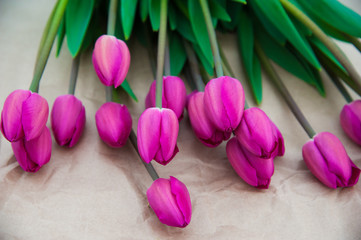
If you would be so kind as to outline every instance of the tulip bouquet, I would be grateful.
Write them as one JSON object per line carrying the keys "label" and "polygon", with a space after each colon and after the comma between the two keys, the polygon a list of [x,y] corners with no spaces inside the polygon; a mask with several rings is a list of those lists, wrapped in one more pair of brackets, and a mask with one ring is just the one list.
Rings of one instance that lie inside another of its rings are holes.
{"label": "tulip bouquet", "polygon": [[[191,0],[187,1],[173,0],[108,1],[58,0],[49,18],[42,37],[36,61],[33,79],[29,90],[16,90],[7,97],[1,115],[1,130],[5,138],[11,143],[14,154],[22,169],[28,172],[36,172],[51,159],[51,131],[46,127],[49,111],[48,102],[38,94],[40,81],[49,55],[57,37],[56,54],[60,53],[65,36],[73,61],[68,94],[57,97],[51,110],[51,126],[57,145],[73,148],[80,139],[86,123],[85,107],[75,95],[76,82],[81,54],[91,48],[94,71],[105,88],[106,101],[95,114],[96,127],[100,138],[111,148],[122,148],[129,139],[153,181],[146,194],[150,206],[163,224],[184,228],[191,222],[192,210],[191,198],[186,185],[175,177],[160,178],[152,165],[152,160],[165,166],[175,159],[178,152],[177,138],[180,130],[179,121],[189,121],[197,139],[207,147],[225,147],[230,164],[238,175],[248,184],[259,189],[268,189],[274,170],[274,160],[285,153],[284,137],[276,125],[261,108],[248,105],[242,84],[247,80],[251,87],[255,103],[259,105],[263,100],[261,71],[262,67],[310,138],[302,148],[302,153],[305,164],[316,178],[326,186],[332,188],[353,186],[357,183],[361,171],[349,157],[342,143],[334,134],[327,132],[316,133],[288,91],[271,63],[270,59],[278,65],[311,85],[322,95],[326,94],[320,73],[323,68],[348,102],[341,111],[340,118],[342,128],[352,140],[361,146],[361,100],[353,100],[344,84],[361,96],[361,77],[331,38],[349,42],[361,51],[361,33],[360,16],[336,0],[270,0],[266,1],[256,0]],[[131,87],[132,81],[126,78],[131,62],[131,56],[127,42],[133,39],[133,35],[148,48],[155,79],[150,86],[145,101],[145,110],[139,117],[136,134],[132,127],[133,117],[125,104],[118,101],[121,89],[137,102],[137,98]],[[217,41],[216,29],[223,32],[237,33],[240,54],[246,75],[238,81]],[[187,97],[187,87],[182,78],[185,75],[193,91]],[[158,36],[156,64],[153,41]],[[188,114],[184,114],[185,107]]]}

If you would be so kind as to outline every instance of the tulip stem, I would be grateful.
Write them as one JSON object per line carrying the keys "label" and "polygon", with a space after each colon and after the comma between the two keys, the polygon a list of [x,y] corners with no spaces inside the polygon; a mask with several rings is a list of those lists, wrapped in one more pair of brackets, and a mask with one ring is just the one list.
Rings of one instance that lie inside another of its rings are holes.
{"label": "tulip stem", "polygon": [[77,80],[78,73],[80,60],[80,54],[77,55],[72,61],[72,67],[71,71],[70,80],[69,84],[68,93],[74,95],[75,93],[76,84]]}
{"label": "tulip stem", "polygon": [[186,53],[187,56],[190,69],[190,74],[195,85],[197,90],[201,92],[204,91],[205,87],[205,85],[202,79],[199,68],[199,64],[193,49],[190,47],[189,43],[184,40],[183,42],[185,47]]}
{"label": "tulip stem", "polygon": [[311,138],[316,135],[316,133],[308,121],[305,117],[300,109],[294,100],[279,76],[271,64],[271,63],[259,45],[258,42],[255,42],[255,50],[266,72],[275,85],[277,89],[281,94],[289,107],[297,119],[308,135]]}
{"label": "tulip stem", "polygon": [[117,10],[118,0],[110,0],[109,10],[108,15],[107,34],[110,35],[114,36],[115,34],[116,18],[117,14]]}
{"label": "tulip stem", "polygon": [[[154,181],[159,178],[159,177],[156,171],[151,163],[145,163],[142,159],[141,161],[145,167],[149,174],[153,180]],[[132,128],[129,138],[139,157],[141,160],[140,154],[139,156],[137,141],[137,137],[135,133]]]}
{"label": "tulip stem", "polygon": [[329,77],[332,81],[341,94],[343,96],[347,103],[351,103],[353,100],[351,96],[348,92],[347,90],[342,84],[337,76],[331,71],[327,68],[325,68],[325,70]]}
{"label": "tulip stem", "polygon": [[361,52],[361,43],[358,38],[355,37],[348,34],[344,34],[346,37],[355,47],[356,48]]}
{"label": "tulip stem", "polygon": [[199,0],[205,20],[205,21],[207,28],[209,39],[210,41],[213,54],[216,72],[217,77],[220,77],[224,75],[223,73],[222,64],[217,42],[216,35],[212,22],[210,11],[208,5],[207,0]]}
{"label": "tulip stem", "polygon": [[161,0],[160,13],[160,23],[158,39],[158,50],[157,61],[156,82],[156,107],[161,108],[162,108],[162,96],[163,90],[162,92],[163,84],[163,77],[162,79],[164,68],[165,48],[166,44],[167,22],[167,8],[168,0]]}
{"label": "tulip stem", "polygon": [[327,47],[349,74],[352,80],[353,79],[355,83],[360,90],[361,86],[361,78],[353,66],[349,61],[345,55],[335,43],[316,25],[311,19],[288,0],[280,0],[280,1],[284,8],[304,25],[311,30],[314,35]]}
{"label": "tulip stem", "polygon": [[170,76],[171,74],[170,63],[171,65],[170,61],[170,57],[169,42],[169,38],[166,38],[166,42],[165,55],[164,72],[165,77],[166,76]]}
{"label": "tulip stem", "polygon": [[112,102],[113,87],[111,86],[105,86],[106,98],[106,102]]}

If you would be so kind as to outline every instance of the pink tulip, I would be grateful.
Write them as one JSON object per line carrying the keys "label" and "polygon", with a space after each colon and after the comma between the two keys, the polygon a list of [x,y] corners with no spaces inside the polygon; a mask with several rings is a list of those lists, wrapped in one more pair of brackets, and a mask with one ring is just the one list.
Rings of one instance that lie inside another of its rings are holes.
{"label": "pink tulip", "polygon": [[235,132],[237,138],[240,144],[246,149],[254,155],[258,157],[267,159],[276,157],[284,155],[285,148],[284,147],[284,141],[282,135],[276,126],[260,108],[255,107],[244,110],[243,116],[242,120]]}
{"label": "pink tulip", "polygon": [[132,119],[127,107],[125,105],[112,102],[107,102],[102,105],[97,111],[95,116],[96,124],[99,135],[102,140],[110,146],[115,148],[124,146],[130,134],[132,126]]}
{"label": "pink tulip", "polygon": [[274,172],[274,167],[273,158],[267,159],[263,159],[255,156],[240,145],[236,137],[231,138],[226,145],[226,150],[228,158],[233,168],[236,172],[244,181],[253,186],[257,188],[264,189],[268,189],[272,176]]}
{"label": "pink tulip", "polygon": [[54,103],[51,114],[51,124],[55,139],[60,146],[64,146],[73,147],[78,141],[83,131],[85,124],[85,109],[80,100],[79,100],[73,95],[68,94],[57,97]]}
{"label": "pink tulip", "polygon": [[161,222],[169,226],[184,228],[189,224],[191,220],[192,210],[191,202],[189,193],[186,187],[182,182],[175,178],[171,176],[169,180],[168,179],[160,178],[154,181],[150,188],[147,191],[147,196],[149,204]]}
{"label": "pink tulip", "polygon": [[360,170],[351,160],[347,154],[345,148],[336,136],[328,132],[321,132],[314,137],[313,140],[309,140],[303,147],[302,151],[304,160],[307,166],[314,176],[319,179],[322,183],[331,188],[344,187],[349,187],[355,185],[359,178]]}
{"label": "pink tulip", "polygon": [[[162,106],[164,108],[168,108],[174,111],[178,119],[180,120],[183,118],[183,114],[184,108],[186,104],[186,90],[185,86],[183,82],[179,77],[173,76],[164,76],[163,79],[163,83]],[[155,107],[156,91],[156,81],[153,82],[150,87],[145,103],[146,108]]]}
{"label": "pink tulip", "polygon": [[204,98],[204,102],[207,115],[213,124],[221,131],[226,132],[230,132],[236,129],[241,121],[245,102],[245,98],[243,88],[240,82],[236,79],[226,76],[213,79],[206,85],[205,89]]}
{"label": "pink tulip", "polygon": [[174,157],[179,150],[176,143],[178,134],[179,126],[178,120],[175,114],[172,110],[165,108],[160,109],[158,108],[147,108],[142,114],[139,119],[138,124],[138,128],[137,132],[138,140],[137,139],[139,153],[142,159],[147,163],[148,163],[153,159],[159,163],[165,165],[169,163]]}
{"label": "pink tulip", "polygon": [[47,101],[37,93],[33,93],[27,90],[15,90],[6,98],[3,109],[1,115],[1,130],[4,136],[8,141],[13,142],[18,141],[23,138],[27,141],[37,138],[42,132],[45,127],[47,121],[49,110]]}
{"label": "pink tulip", "polygon": [[346,105],[345,105],[342,110],[340,114],[340,122],[343,129],[348,136],[355,142],[360,145],[361,145],[361,100],[356,100]]}
{"label": "pink tulip", "polygon": [[16,142],[11,143],[14,154],[19,164],[24,171],[31,172],[36,172],[44,165],[49,162],[51,155],[52,144],[51,135],[49,130],[46,126],[42,132],[40,136],[31,140],[27,141],[24,138]]}
{"label": "pink tulip", "polygon": [[223,132],[218,130],[210,121],[207,116],[207,114],[204,108],[204,92],[195,92],[197,93],[192,93],[188,100],[188,113],[192,128],[195,134],[200,141],[205,145],[209,147],[215,147],[219,145],[223,140],[228,140],[231,134],[230,132]]}
{"label": "pink tulip", "polygon": [[100,80],[104,85],[117,87],[121,85],[127,75],[130,63],[130,55],[129,50],[125,42],[122,41],[113,36],[107,35],[101,35],[97,40],[94,47],[92,59],[95,70]]}

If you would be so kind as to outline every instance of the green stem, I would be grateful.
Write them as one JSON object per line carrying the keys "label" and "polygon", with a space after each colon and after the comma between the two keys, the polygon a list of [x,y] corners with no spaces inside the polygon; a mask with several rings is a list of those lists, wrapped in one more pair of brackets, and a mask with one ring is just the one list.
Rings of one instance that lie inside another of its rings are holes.
{"label": "green stem", "polygon": [[115,35],[116,18],[117,14],[117,10],[118,0],[110,0],[109,12],[108,16],[107,33],[109,35]]}
{"label": "green stem", "polygon": [[272,66],[270,62],[265,54],[257,42],[255,42],[255,50],[265,70],[275,85],[277,89],[281,94],[289,107],[310,138],[314,138],[312,137],[317,134],[316,133],[313,129],[310,124],[307,120],[294,100],[279,76]]}
{"label": "green stem", "polygon": [[314,23],[311,19],[288,0],[280,0],[284,8],[302,23],[313,32],[313,33],[331,52],[346,70],[351,78],[360,89],[361,87],[361,78],[351,63],[347,59],[344,54],[330,38]]}
{"label": "green stem", "polygon": [[[153,180],[154,181],[159,178],[159,177],[152,164],[150,163],[145,163],[142,159],[141,161],[145,167],[147,171]],[[129,138],[133,146],[136,150],[139,157],[141,160],[140,154],[139,156],[137,141],[137,137],[135,133],[132,128]]]}
{"label": "green stem", "polygon": [[161,108],[162,108],[162,101],[163,75],[164,67],[165,47],[166,43],[167,21],[167,8],[168,0],[161,0],[160,25],[158,39],[158,49],[157,62],[156,83],[156,107]]}
{"label": "green stem", "polygon": [[327,68],[325,68],[325,70],[329,77],[346,101],[348,103],[352,102],[353,100],[351,96],[348,92],[347,90],[342,84],[337,76],[331,71]]}
{"label": "green stem", "polygon": [[72,62],[72,67],[71,71],[70,80],[69,84],[68,93],[74,95],[75,91],[76,84],[77,80],[78,73],[80,60],[80,54],[77,54],[79,55],[75,57]]}
{"label": "green stem", "polygon": [[55,6],[49,18],[45,28],[41,39],[39,48],[35,64],[33,78],[29,90],[33,92],[38,92],[39,88],[39,84],[52,48],[54,41],[58,31],[59,26],[63,18],[65,11],[67,5],[69,0],[59,0]]}
{"label": "green stem", "polygon": [[361,52],[361,43],[359,39],[355,37],[348,34],[344,34],[345,36],[355,47],[356,48]]}
{"label": "green stem", "polygon": [[205,85],[202,79],[201,72],[200,74],[199,68],[199,64],[195,54],[193,50],[190,46],[189,43],[184,40],[183,42],[184,44],[187,56],[190,69],[190,74],[192,78],[197,90],[201,92],[204,91],[205,87]]}
{"label": "green stem", "polygon": [[216,35],[212,22],[210,11],[208,5],[207,0],[199,0],[205,20],[205,21],[207,28],[209,38],[214,58],[214,60],[216,72],[217,77],[220,77],[224,75],[223,72],[221,59],[219,51],[217,42]]}
{"label": "green stem", "polygon": [[169,42],[169,38],[167,38],[166,41],[165,57],[164,70],[164,75],[166,76],[170,76],[171,74],[170,63],[171,65],[170,61],[170,57]]}

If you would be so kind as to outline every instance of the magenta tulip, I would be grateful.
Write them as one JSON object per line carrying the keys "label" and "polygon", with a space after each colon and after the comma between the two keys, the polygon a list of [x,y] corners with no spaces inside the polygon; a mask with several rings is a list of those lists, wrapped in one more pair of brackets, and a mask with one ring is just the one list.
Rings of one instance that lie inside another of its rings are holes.
{"label": "magenta tulip", "polygon": [[356,100],[346,105],[345,105],[342,110],[340,114],[340,122],[343,129],[348,136],[355,142],[360,145],[361,145],[361,100]]}
{"label": "magenta tulip", "polygon": [[243,116],[242,120],[235,132],[237,138],[240,144],[246,149],[254,155],[258,157],[267,159],[276,157],[284,155],[285,148],[284,147],[284,141],[282,135],[276,126],[260,108],[255,107],[244,110]]}
{"label": "magenta tulip", "polygon": [[[178,119],[181,120],[183,117],[184,108],[186,104],[186,89],[184,83],[181,78],[174,76],[163,76],[163,81],[162,108],[168,108],[174,111]],[[145,103],[146,108],[155,107],[156,91],[156,81],[153,81],[150,87],[148,94],[146,98]]]}
{"label": "magenta tulip", "polygon": [[257,188],[264,189],[268,189],[272,176],[274,172],[274,167],[273,158],[267,159],[263,159],[256,156],[251,153],[240,145],[236,137],[234,137],[228,141],[226,146],[226,150],[228,158],[233,168],[240,177],[247,183]]}
{"label": "magenta tulip", "polygon": [[186,187],[182,182],[175,178],[171,176],[169,180],[168,179],[160,178],[154,181],[150,188],[147,191],[147,196],[149,204],[161,222],[169,226],[184,228],[189,224],[191,220],[192,210],[191,202],[189,193]]}
{"label": "magenta tulip", "polygon": [[192,93],[188,100],[188,113],[191,125],[194,132],[198,139],[205,145],[209,147],[215,147],[219,145],[223,140],[228,140],[231,134],[230,132],[223,132],[218,130],[210,121],[207,116],[204,106],[204,92],[195,92],[197,93]]}
{"label": "magenta tulip", "polygon": [[115,148],[124,146],[130,134],[132,126],[132,119],[127,107],[125,105],[112,102],[107,102],[100,107],[96,113],[95,117],[97,129],[100,137],[104,142],[110,146]]}
{"label": "magenta tulip", "polygon": [[73,147],[78,141],[83,131],[85,124],[85,109],[80,100],[79,100],[73,95],[68,94],[57,97],[54,103],[51,114],[51,124],[55,139],[60,146],[64,146]]}
{"label": "magenta tulip", "polygon": [[142,114],[139,119],[138,123],[137,138],[139,154],[145,163],[149,163],[153,159],[159,163],[165,165],[169,163],[174,157],[178,151],[177,142],[176,143],[178,134],[179,126],[178,120],[175,114],[172,110],[165,108],[160,109],[158,108],[147,108]]}
{"label": "magenta tulip", "polygon": [[322,183],[331,188],[344,187],[349,187],[355,185],[358,181],[360,173],[360,169],[353,163],[347,154],[345,149],[340,140],[334,135],[328,132],[321,132],[314,137],[313,140],[309,140],[303,147],[302,151],[304,160],[307,166],[314,176],[319,179]]}
{"label": "magenta tulip", "polygon": [[13,142],[18,141],[23,138],[27,141],[29,141],[38,137],[39,137],[45,127],[47,121],[49,110],[47,101],[37,93],[33,93],[27,90],[15,90],[6,98],[3,109],[1,115],[1,130],[4,136],[8,141]]}
{"label": "magenta tulip", "polygon": [[130,55],[129,50],[125,42],[122,41],[113,36],[107,35],[101,35],[97,40],[94,47],[92,59],[95,70],[100,80],[104,85],[117,87],[121,85],[127,75],[130,63]]}
{"label": "magenta tulip", "polygon": [[205,88],[204,99],[205,108],[208,116],[211,121],[220,131],[227,132],[231,132],[237,128],[242,118],[245,101],[245,98],[243,88],[240,82],[236,79],[226,76],[213,79],[207,84]]}
{"label": "magenta tulip", "polygon": [[46,126],[42,132],[40,136],[31,140],[27,141],[24,138],[16,142],[11,143],[14,154],[19,164],[24,171],[31,172],[36,172],[44,165],[49,162],[51,155],[52,144],[51,135],[49,130]]}

